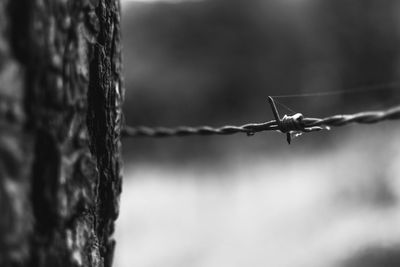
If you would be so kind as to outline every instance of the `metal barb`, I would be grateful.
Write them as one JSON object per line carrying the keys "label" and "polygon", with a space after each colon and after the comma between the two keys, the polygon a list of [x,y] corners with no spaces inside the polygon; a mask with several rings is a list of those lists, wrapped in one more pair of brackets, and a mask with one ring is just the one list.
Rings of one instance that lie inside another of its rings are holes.
{"label": "metal barb", "polygon": [[287,141],[289,145],[291,142],[291,136],[290,131],[287,131],[285,132],[282,126],[282,121],[279,115],[279,113],[277,109],[276,105],[272,97],[270,96],[268,96],[268,100],[270,104],[273,114],[275,118],[276,124],[278,125],[279,129],[282,133],[286,133]]}
{"label": "metal barb", "polygon": [[273,98],[270,95],[268,98],[276,123],[279,128],[279,131],[286,134],[288,144],[290,144],[292,139],[292,134],[297,133],[305,133],[322,130],[323,128],[318,126],[314,127],[306,127],[303,122],[304,117],[301,113],[297,113],[293,115],[286,115],[281,119]]}
{"label": "metal barb", "polygon": [[268,96],[268,100],[270,104],[273,114],[275,118],[275,120],[278,126],[281,126],[281,121],[278,110],[277,109],[277,108],[273,99],[271,96]]}

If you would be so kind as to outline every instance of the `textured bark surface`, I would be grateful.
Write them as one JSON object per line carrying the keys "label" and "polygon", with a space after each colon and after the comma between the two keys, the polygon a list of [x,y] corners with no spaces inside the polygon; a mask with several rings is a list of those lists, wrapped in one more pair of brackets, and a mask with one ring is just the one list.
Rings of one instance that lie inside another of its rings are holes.
{"label": "textured bark surface", "polygon": [[118,0],[0,0],[0,208],[3,215],[0,219],[0,266],[111,266],[115,243],[112,238],[114,222],[118,215],[118,202],[121,189],[121,173],[120,142],[122,90],[121,81],[120,34],[120,6]]}

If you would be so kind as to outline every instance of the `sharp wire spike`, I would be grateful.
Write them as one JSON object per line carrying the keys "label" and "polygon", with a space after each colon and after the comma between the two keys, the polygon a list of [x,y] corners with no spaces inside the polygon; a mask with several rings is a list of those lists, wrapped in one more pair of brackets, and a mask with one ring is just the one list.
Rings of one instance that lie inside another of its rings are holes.
{"label": "sharp wire spike", "polygon": [[275,103],[272,97],[270,96],[268,96],[268,98],[273,114],[275,118],[276,122],[278,125],[279,127],[281,124],[281,119]]}
{"label": "sharp wire spike", "polygon": [[273,114],[275,118],[276,124],[278,125],[279,129],[282,133],[286,133],[286,138],[289,145],[291,142],[291,131],[284,131],[282,125],[282,119],[281,119],[275,103],[273,98],[270,96],[268,96],[268,100],[270,104]]}

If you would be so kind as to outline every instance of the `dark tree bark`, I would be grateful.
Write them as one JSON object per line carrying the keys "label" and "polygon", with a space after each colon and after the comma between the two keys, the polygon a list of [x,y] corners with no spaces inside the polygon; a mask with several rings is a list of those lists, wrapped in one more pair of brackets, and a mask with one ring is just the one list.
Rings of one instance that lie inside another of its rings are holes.
{"label": "dark tree bark", "polygon": [[121,187],[120,133],[122,116],[121,109],[123,94],[121,77],[120,24],[120,5],[118,0],[0,0],[0,213],[0,266],[36,266],[40,267],[75,266],[111,266],[115,243],[113,239],[114,222],[118,215],[118,204]]}

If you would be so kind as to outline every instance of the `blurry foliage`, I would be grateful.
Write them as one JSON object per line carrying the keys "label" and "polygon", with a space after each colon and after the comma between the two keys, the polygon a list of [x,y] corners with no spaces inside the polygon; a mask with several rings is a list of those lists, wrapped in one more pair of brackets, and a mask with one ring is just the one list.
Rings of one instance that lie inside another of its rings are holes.
{"label": "blurry foliage", "polygon": [[397,247],[393,246],[389,246],[385,247],[374,246],[361,251],[351,259],[348,259],[344,262],[343,267],[361,267],[359,266],[368,267],[373,267],[400,266],[400,251]]}
{"label": "blurry foliage", "polygon": [[[123,11],[124,59],[127,94],[125,109],[128,124],[158,125],[207,124],[213,125],[245,123],[273,119],[265,98],[269,95],[338,90],[399,80],[400,32],[399,1],[365,0],[361,1],[333,0],[322,1],[312,0],[295,1],[291,0],[210,0],[206,1],[185,2],[178,4],[133,2],[125,4]],[[353,95],[289,99],[284,102],[296,111],[313,117],[378,108],[396,104],[399,99],[399,93],[386,91]]]}

